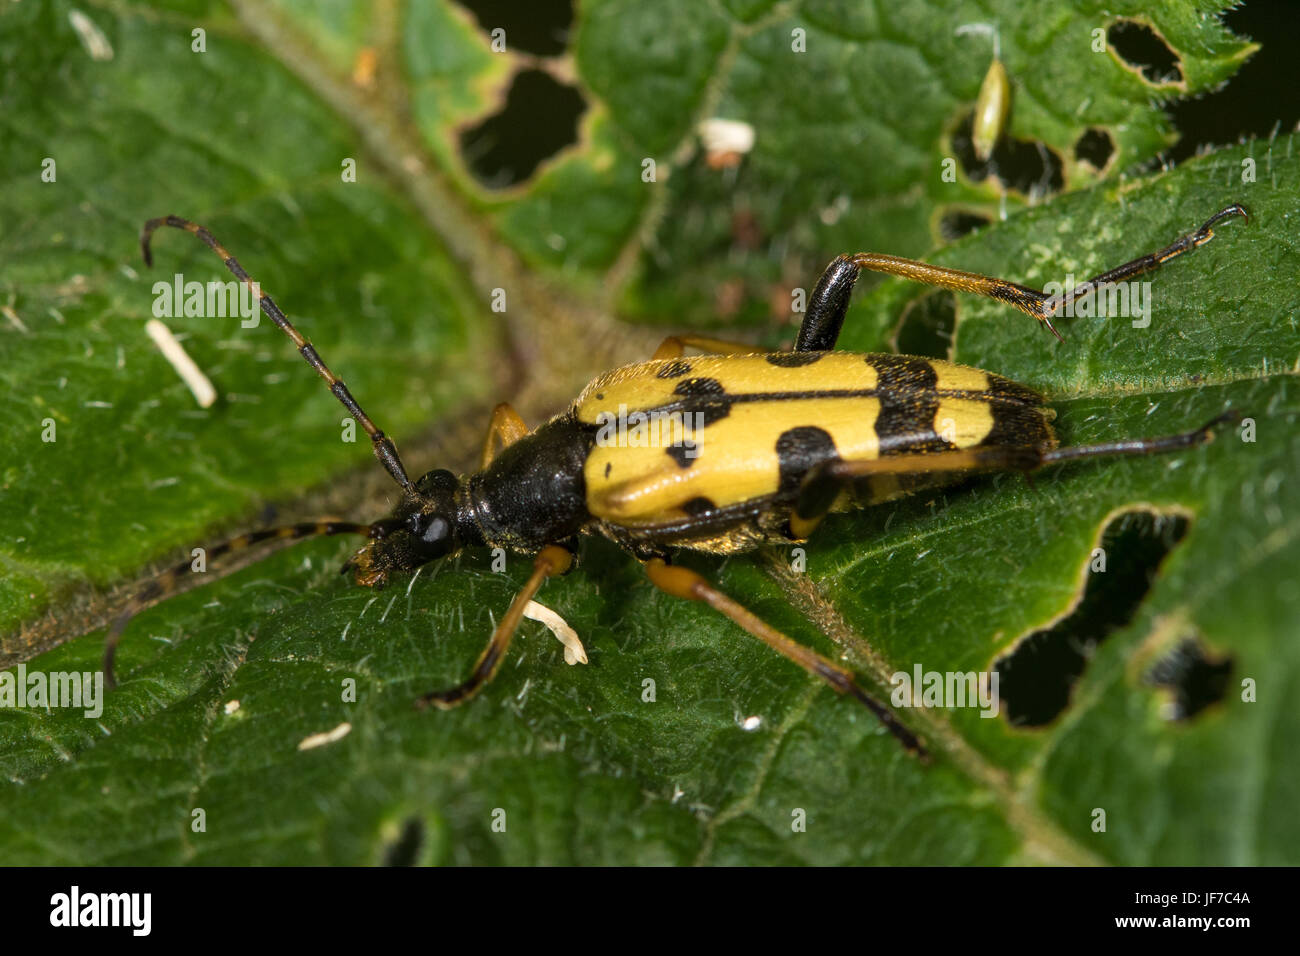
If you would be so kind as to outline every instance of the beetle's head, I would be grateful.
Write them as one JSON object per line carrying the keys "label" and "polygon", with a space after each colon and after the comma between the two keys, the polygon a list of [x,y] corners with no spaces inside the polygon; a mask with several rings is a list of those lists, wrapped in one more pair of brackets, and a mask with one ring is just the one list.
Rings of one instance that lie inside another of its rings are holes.
{"label": "beetle's head", "polygon": [[358,584],[370,587],[383,587],[391,574],[411,571],[430,561],[453,554],[477,541],[477,534],[470,518],[462,483],[452,472],[440,469],[427,473],[414,484],[414,495],[406,495],[390,517],[373,525],[370,539],[344,567],[344,571],[353,570]]}

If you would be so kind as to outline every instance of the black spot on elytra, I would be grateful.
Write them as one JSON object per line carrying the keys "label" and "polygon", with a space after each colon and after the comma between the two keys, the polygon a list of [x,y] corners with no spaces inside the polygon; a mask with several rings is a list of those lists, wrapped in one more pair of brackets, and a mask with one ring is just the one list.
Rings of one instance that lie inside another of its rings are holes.
{"label": "black spot on elytra", "polygon": [[1040,728],[1056,719],[1069,704],[1071,692],[1101,642],[1133,620],[1154,581],[1163,561],[1185,536],[1189,523],[1182,517],[1157,516],[1147,511],[1133,511],[1117,517],[1104,530],[1101,541],[1106,571],[1099,570],[1098,557],[1092,557],[1082,597],[1072,613],[1049,628],[1031,633],[1010,652],[995,662],[1004,717],[1015,726]]}
{"label": "black spot on elytra", "polygon": [[702,496],[698,496],[684,503],[680,506],[682,511],[692,517],[699,517],[716,510],[716,504],[709,498]]}
{"label": "black spot on elytra", "polygon": [[940,403],[937,393],[937,373],[930,362],[920,358],[883,354],[871,354],[865,360],[876,369],[878,376],[877,392],[881,407],[875,425],[881,455],[918,454],[945,450],[955,447],[935,433],[934,422]]}
{"label": "black spot on elytra", "polygon": [[779,477],[778,494],[788,495],[797,491],[805,475],[813,468],[825,461],[837,459],[838,451],[830,434],[823,429],[815,426],[801,426],[784,431],[777,440],[775,446],[779,464]]}
{"label": "black spot on elytra", "polygon": [[667,455],[672,458],[680,468],[685,469],[690,467],[698,456],[698,446],[694,441],[684,440],[666,448]]}
{"label": "black spot on elytra", "polygon": [[865,356],[865,361],[877,371],[880,389],[901,390],[934,390],[937,386],[938,377],[933,365],[926,359],[904,355],[893,355],[885,353],[873,353]]}
{"label": "black spot on elytra", "polygon": [[990,374],[985,394],[991,399],[989,405],[993,418],[993,426],[980,444],[984,446],[1028,446],[1034,448],[1046,448],[1052,440],[1051,430],[1041,411],[1044,400],[1040,394],[1014,381]]}
{"label": "black spot on elytra", "polygon": [[677,378],[691,371],[691,365],[685,361],[678,360],[670,362],[656,373],[656,377],[662,379],[670,379]]}
{"label": "black spot on elytra", "polygon": [[705,377],[698,377],[682,381],[674,389],[674,394],[685,397],[696,397],[722,395],[726,393],[722,385],[717,379]]}
{"label": "black spot on elytra", "polygon": [[812,364],[820,360],[825,353],[819,352],[777,352],[768,354],[764,357],[768,363],[774,366],[785,368],[801,367]]}
{"label": "black spot on elytra", "polygon": [[1028,405],[1036,407],[1043,405],[1045,400],[1041,394],[1033,389],[1002,376],[986,373],[988,378],[987,393],[1001,401]]}
{"label": "black spot on elytra", "polygon": [[611,472],[612,468],[612,463],[607,461],[604,471],[604,477],[608,478]]}
{"label": "black spot on elytra", "polygon": [[688,428],[705,427],[727,417],[730,413],[731,402],[719,380],[706,377],[699,377],[682,380],[674,389],[674,394],[683,398],[681,411],[686,417],[685,423]]}
{"label": "black spot on elytra", "polygon": [[1233,665],[1232,657],[1212,658],[1197,638],[1189,637],[1179,642],[1175,647],[1152,666],[1145,676],[1145,683],[1170,691],[1170,701],[1165,710],[1166,719],[1185,722],[1212,704],[1219,702],[1224,696]]}

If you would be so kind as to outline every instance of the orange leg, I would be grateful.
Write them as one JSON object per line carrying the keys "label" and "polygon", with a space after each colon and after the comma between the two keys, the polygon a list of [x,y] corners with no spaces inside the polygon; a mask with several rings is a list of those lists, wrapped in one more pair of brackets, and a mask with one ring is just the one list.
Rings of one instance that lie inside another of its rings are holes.
{"label": "orange leg", "polygon": [[497,673],[528,605],[547,578],[565,573],[572,566],[573,558],[572,553],[561,547],[549,544],[536,556],[532,575],[516,595],[506,613],[498,624],[468,679],[450,690],[426,694],[415,703],[422,709],[430,704],[442,710],[449,710],[474,697]]}
{"label": "orange leg", "polygon": [[528,433],[528,427],[520,415],[507,403],[501,403],[494,407],[485,439],[481,460],[481,467],[485,468],[491,463],[497,452],[496,441],[500,439],[500,448],[504,449]]}
{"label": "orange leg", "polygon": [[694,348],[706,354],[751,354],[767,352],[772,350],[755,345],[693,335],[666,337],[652,356],[651,360],[657,360],[679,358],[684,355],[686,348]]}
{"label": "orange leg", "polygon": [[926,284],[988,297],[1008,304],[1036,319],[1060,339],[1051,319],[1069,299],[1077,299],[1096,289],[1157,269],[1170,260],[1210,241],[1214,236],[1214,225],[1233,216],[1249,217],[1240,204],[1232,204],[1214,215],[1199,228],[1182,236],[1165,248],[1130,261],[1086,281],[1067,292],[1052,295],[1003,279],[934,265],[891,255],[868,252],[839,256],[824,274],[837,277],[835,282],[846,290],[834,296],[837,306],[826,314],[810,312],[807,329],[801,329],[800,340],[814,348],[831,348],[842,323],[852,285],[860,268],[890,274]]}
{"label": "orange leg", "polygon": [[714,587],[700,575],[685,568],[667,565],[663,560],[655,558],[645,563],[646,573],[656,587],[675,597],[706,603],[776,651],[828,684],[839,693],[851,695],[869,709],[902,744],[924,761],[928,761],[928,754],[919,739],[896,719],[892,711],[871,697],[858,686],[852,673],[773,628],[742,605]]}

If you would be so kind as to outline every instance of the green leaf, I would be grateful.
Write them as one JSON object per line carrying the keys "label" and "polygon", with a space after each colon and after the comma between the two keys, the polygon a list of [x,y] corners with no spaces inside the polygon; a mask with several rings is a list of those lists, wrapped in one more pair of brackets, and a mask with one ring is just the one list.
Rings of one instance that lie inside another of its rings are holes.
{"label": "green leaf", "polygon": [[[545,627],[527,621],[500,676],[478,701],[449,713],[416,713],[414,697],[462,678],[529,566],[521,557],[494,574],[489,554],[464,554],[376,594],[337,575],[353,544],[310,540],[160,604],[132,622],[118,658],[124,682],[95,721],[68,709],[0,709],[1,846],[9,863],[575,863],[938,862],[1295,863],[1294,778],[1284,757],[1297,729],[1284,689],[1295,677],[1297,523],[1297,256],[1290,236],[1300,163],[1291,137],[1221,151],[1161,175],[1112,178],[1013,216],[933,255],[933,261],[1038,285],[1087,275],[1164,245],[1233,200],[1253,215],[1151,276],[1151,326],[1085,316],[1062,322],[1063,345],[996,302],[959,299],[953,356],[1046,391],[1066,444],[1184,431],[1231,407],[1253,419],[1255,442],[1228,428],[1211,446],[1159,458],[1075,464],[1034,479],[990,478],[829,522],[807,548],[807,573],[791,574],[787,556],[687,561],[797,640],[847,659],[877,686],[895,670],[984,671],[1026,636],[1070,614],[1109,519],[1136,509],[1189,520],[1134,616],[1095,647],[1060,717],[1034,730],[965,710],[903,710],[936,755],[929,767],[906,755],[865,710],[839,698],[706,609],[665,598],[607,541],[586,542],[580,568],[540,595],[580,633],[591,663],[570,668]],[[1016,94],[1010,132],[1068,155],[1087,128],[1114,132],[1117,170],[1151,157],[1170,137],[1152,96],[1202,92],[1224,80],[1252,48],[1188,4],[1168,2],[1145,14],[1180,56],[1186,89],[1156,90],[1089,39],[1125,11],[1082,3],[1031,19],[1009,4],[890,8],[812,3],[584,4],[558,75],[576,77],[590,103],[578,142],[519,189],[489,192],[467,171],[457,131],[496,110],[519,54],[493,54],[473,18],[453,4],[414,4],[391,19],[365,5],[83,7],[114,53],[95,61],[60,3],[8,5],[0,12],[1,303],[0,368],[11,409],[0,424],[0,601],[5,659],[43,672],[98,669],[105,617],[148,565],[252,526],[267,503],[289,518],[330,511],[374,519],[393,495],[363,445],[340,442],[342,411],[274,328],[186,317],[167,319],[223,398],[202,411],[143,333],[157,277],[225,278],[215,256],[180,231],[157,235],[153,273],[138,264],[134,238],[144,218],[176,212],[207,224],[311,338],[416,469],[471,460],[490,403],[511,396],[535,421],[602,365],[646,355],[648,336],[608,321],[611,302],[633,318],[707,326],[720,284],[739,281],[746,296],[730,320],[773,342],[793,333],[764,312],[772,283],[803,284],[837,250],[926,251],[943,209],[996,207],[994,187],[938,175],[991,58],[987,40],[953,33],[964,22],[995,20]],[[1174,723],[1151,670],[1186,638],[1232,668],[1222,701]],[[891,281],[862,286],[841,347],[881,351],[925,288]],[[709,169],[694,146],[697,121],[713,116],[750,121],[756,148],[733,174]],[[752,212],[764,240],[735,255],[732,212]],[[363,49],[378,51],[377,90],[357,86],[351,71]],[[1067,191],[1099,181],[1070,159]],[[538,362],[510,375],[507,360],[521,350]],[[641,182],[643,159],[657,158],[658,183]],[[511,302],[504,317],[488,306],[498,286]],[[42,158],[56,159],[58,182],[41,182]],[[807,30],[807,53],[789,50],[794,28]],[[339,178],[346,157],[358,160],[357,183]],[[193,28],[206,29],[207,52],[192,53]]]}

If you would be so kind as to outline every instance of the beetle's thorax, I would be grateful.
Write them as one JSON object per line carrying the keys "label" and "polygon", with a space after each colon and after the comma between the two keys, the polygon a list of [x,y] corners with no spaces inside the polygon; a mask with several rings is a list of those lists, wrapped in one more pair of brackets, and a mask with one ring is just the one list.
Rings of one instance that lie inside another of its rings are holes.
{"label": "beetle's thorax", "polygon": [[586,503],[583,465],[594,439],[594,431],[577,421],[570,411],[557,416],[500,451],[488,466],[472,474],[463,481],[466,519],[483,545],[532,552],[548,544],[571,540],[591,520]]}

